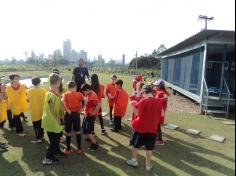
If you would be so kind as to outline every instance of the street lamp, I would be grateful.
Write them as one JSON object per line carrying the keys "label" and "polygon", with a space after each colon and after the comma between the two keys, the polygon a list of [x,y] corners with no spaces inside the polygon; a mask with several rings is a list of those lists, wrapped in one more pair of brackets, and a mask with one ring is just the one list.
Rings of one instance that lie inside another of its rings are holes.
{"label": "street lamp", "polygon": [[214,20],[214,17],[209,17],[205,15],[199,15],[199,20],[204,20],[205,22],[205,31],[207,28],[207,23],[208,21],[211,22],[209,21]]}

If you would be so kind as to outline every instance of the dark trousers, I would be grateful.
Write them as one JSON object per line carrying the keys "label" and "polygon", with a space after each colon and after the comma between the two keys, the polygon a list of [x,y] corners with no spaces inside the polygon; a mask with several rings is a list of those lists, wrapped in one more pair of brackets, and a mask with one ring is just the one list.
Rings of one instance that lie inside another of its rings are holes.
{"label": "dark trousers", "polygon": [[13,128],[14,126],[13,118],[11,110],[7,110],[7,116],[9,124],[9,128]]}
{"label": "dark trousers", "polygon": [[4,127],[4,125],[6,121],[4,121],[0,123],[0,129],[3,129]]}
{"label": "dark trousers", "polygon": [[24,129],[23,131],[23,127],[22,122],[20,117],[22,116],[18,115],[13,115],[13,120],[14,126],[16,129],[16,133],[18,134],[23,133]]}
{"label": "dark trousers", "polygon": [[161,125],[159,123],[158,128],[158,129],[157,133],[158,131],[157,136],[157,140],[162,141],[162,134]]}
{"label": "dark trousers", "polygon": [[50,159],[54,159],[54,156],[60,152],[60,133],[47,132],[47,133],[49,140],[50,143],[46,154],[46,158]]}
{"label": "dark trousers", "polygon": [[112,122],[113,118],[113,106],[110,106],[110,119]]}
{"label": "dark trousers", "polygon": [[99,121],[100,123],[101,129],[104,129],[104,123],[102,115],[97,116],[99,117]]}
{"label": "dark trousers", "polygon": [[122,122],[122,117],[115,116],[114,119],[114,124],[115,130],[121,130],[122,129],[121,120]]}
{"label": "dark trousers", "polygon": [[37,139],[42,139],[44,136],[44,131],[41,127],[41,124],[42,120],[37,121],[33,122],[33,126],[35,131],[36,139],[39,140]]}

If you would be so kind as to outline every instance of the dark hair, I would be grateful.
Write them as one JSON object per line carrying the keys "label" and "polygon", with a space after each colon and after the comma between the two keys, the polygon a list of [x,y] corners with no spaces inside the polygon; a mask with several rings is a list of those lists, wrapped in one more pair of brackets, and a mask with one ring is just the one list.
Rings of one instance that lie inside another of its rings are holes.
{"label": "dark hair", "polygon": [[55,68],[53,68],[52,70],[52,74],[53,73],[60,75],[59,69]]}
{"label": "dark hair", "polygon": [[34,86],[36,86],[40,84],[41,83],[41,79],[38,77],[33,77],[31,81]]}
{"label": "dark hair", "polygon": [[51,73],[49,76],[49,81],[50,85],[53,85],[57,83],[57,82],[61,82],[61,78],[58,74],[54,73]]}
{"label": "dark hair", "polygon": [[160,86],[160,90],[162,90],[166,92],[167,92],[165,86]]}
{"label": "dark hair", "polygon": [[117,80],[116,83],[116,85],[118,85],[122,87],[123,85],[123,81],[121,80]]}
{"label": "dark hair", "polygon": [[74,81],[70,81],[69,83],[68,81],[68,89],[75,88],[76,88],[76,83]]}
{"label": "dark hair", "polygon": [[144,85],[142,89],[142,92],[146,94],[153,93],[153,89],[152,86],[148,85]]}
{"label": "dark hair", "polygon": [[20,76],[16,74],[11,74],[10,76],[9,74],[9,78],[12,82],[16,77],[20,78]]}
{"label": "dark hair", "polygon": [[116,75],[112,75],[111,79],[112,78],[113,78],[117,79],[117,76]]}
{"label": "dark hair", "polygon": [[91,77],[91,89],[97,94],[98,94],[100,90],[100,86],[98,76],[97,74],[93,74]]}
{"label": "dark hair", "polygon": [[84,91],[91,90],[91,86],[88,84],[86,83],[81,86],[81,91]]}

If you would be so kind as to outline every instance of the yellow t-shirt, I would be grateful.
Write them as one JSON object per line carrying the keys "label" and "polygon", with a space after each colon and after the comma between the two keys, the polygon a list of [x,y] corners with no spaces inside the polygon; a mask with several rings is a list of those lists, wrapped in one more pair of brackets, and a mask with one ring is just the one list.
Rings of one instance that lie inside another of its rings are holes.
{"label": "yellow t-shirt", "polygon": [[3,98],[0,103],[0,123],[6,121],[7,113],[7,104],[5,100]]}
{"label": "yellow t-shirt", "polygon": [[45,89],[38,87],[34,87],[36,88],[29,89],[27,92],[27,94],[29,102],[29,109],[31,116],[31,118],[33,122],[38,121],[42,119],[43,111],[44,106],[45,98],[47,91]]}
{"label": "yellow t-shirt", "polygon": [[13,115],[18,115],[23,112],[26,112],[27,110],[27,103],[26,86],[24,85],[20,85],[19,89],[16,90],[14,89],[10,86],[8,86],[6,90],[8,97],[8,103],[12,112]]}

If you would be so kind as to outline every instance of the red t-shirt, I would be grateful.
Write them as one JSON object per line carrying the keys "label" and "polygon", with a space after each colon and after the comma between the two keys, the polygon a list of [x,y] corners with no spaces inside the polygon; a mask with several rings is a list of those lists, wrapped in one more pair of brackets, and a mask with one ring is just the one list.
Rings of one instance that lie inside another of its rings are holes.
{"label": "red t-shirt", "polygon": [[[115,96],[116,92],[116,88],[115,84],[110,83],[112,84],[107,84],[106,89],[106,96],[108,96],[108,94],[111,94],[111,96]],[[114,106],[114,99],[112,100],[108,98],[108,102],[109,106]]]}
{"label": "red t-shirt", "polygon": [[134,77],[133,83],[133,87],[135,90],[138,83],[143,81],[143,79],[141,75],[137,75]]}
{"label": "red t-shirt", "polygon": [[[140,100],[144,97],[143,96],[139,96],[136,94],[135,94],[131,96],[130,99],[132,101],[136,101],[137,103],[141,101]],[[132,121],[137,118],[137,117],[133,112],[132,115]]]}
{"label": "red t-shirt", "polygon": [[73,112],[77,112],[81,111],[82,107],[82,103],[83,99],[84,98],[82,94],[78,92],[65,92],[67,93],[63,94],[63,96],[67,109]]}
{"label": "red t-shirt", "polygon": [[[168,95],[165,91],[161,90],[160,91],[156,91],[156,98],[158,99],[162,99],[166,96],[165,95],[169,96]],[[163,104],[163,110],[166,111],[167,107],[167,100],[162,100]]]}
{"label": "red t-shirt", "polygon": [[116,90],[115,99],[113,113],[113,115],[119,117],[123,117],[125,116],[128,104],[129,96],[127,92],[123,89],[118,89]]}
{"label": "red t-shirt", "polygon": [[96,93],[92,91],[87,97],[87,103],[85,107],[85,112],[87,116],[90,116],[93,112],[94,114],[94,112],[96,108],[99,103],[99,101],[98,97]]}
{"label": "red t-shirt", "polygon": [[143,133],[147,133],[156,134],[158,125],[160,123],[162,110],[162,105],[161,101],[153,97],[154,98],[144,98],[138,103],[134,106],[139,110],[139,114],[138,117],[134,120],[133,121],[133,127],[136,132]]}

